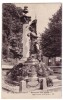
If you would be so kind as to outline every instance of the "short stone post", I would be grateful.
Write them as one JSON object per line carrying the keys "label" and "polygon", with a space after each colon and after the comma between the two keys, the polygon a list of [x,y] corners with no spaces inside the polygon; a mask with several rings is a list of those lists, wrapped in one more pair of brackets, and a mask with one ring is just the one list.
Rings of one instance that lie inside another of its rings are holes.
{"label": "short stone post", "polygon": [[43,79],[41,79],[40,84],[40,89],[43,89]]}
{"label": "short stone post", "polygon": [[46,79],[47,78],[43,78],[41,79],[40,80],[40,89],[46,89],[47,88]]}
{"label": "short stone post", "polygon": [[26,90],[26,81],[22,80],[20,83],[19,90],[19,92],[22,92]]}

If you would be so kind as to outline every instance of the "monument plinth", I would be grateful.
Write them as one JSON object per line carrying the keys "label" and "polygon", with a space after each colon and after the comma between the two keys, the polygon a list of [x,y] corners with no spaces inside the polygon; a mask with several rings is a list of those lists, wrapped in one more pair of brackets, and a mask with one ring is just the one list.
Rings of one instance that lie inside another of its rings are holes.
{"label": "monument plinth", "polygon": [[21,20],[23,24],[23,36],[22,40],[23,44],[23,58],[28,58],[29,56],[30,44],[29,45],[30,41],[29,43],[30,39],[27,35],[29,32],[28,25],[29,27],[29,22],[31,21],[31,17],[29,16],[27,16],[28,10],[27,8],[29,7],[25,6],[23,10],[23,17],[22,15]]}

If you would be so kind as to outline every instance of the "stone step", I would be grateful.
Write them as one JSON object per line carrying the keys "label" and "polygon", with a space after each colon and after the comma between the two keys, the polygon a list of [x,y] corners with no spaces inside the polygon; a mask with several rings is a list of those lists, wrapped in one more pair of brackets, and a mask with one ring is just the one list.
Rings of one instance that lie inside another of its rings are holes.
{"label": "stone step", "polygon": [[56,79],[58,77],[55,75],[50,75],[49,78],[52,79]]}
{"label": "stone step", "polygon": [[17,86],[9,84],[2,82],[2,88],[8,90],[8,91],[18,93],[19,91],[19,86]]}
{"label": "stone step", "polygon": [[2,65],[2,69],[4,70],[5,69],[12,69],[13,67],[13,65]]}
{"label": "stone step", "polygon": [[54,79],[52,80],[53,82],[53,86],[61,86],[62,85],[62,81],[58,79]]}
{"label": "stone step", "polygon": [[24,57],[20,59],[17,63],[17,64],[22,63],[23,63],[28,60],[26,59],[28,58],[24,58]]}
{"label": "stone step", "polygon": [[50,87],[46,87],[48,88],[42,90],[40,91],[45,91],[48,90],[47,91],[51,90],[55,91],[53,90],[61,90],[62,88],[62,86],[54,86]]}
{"label": "stone step", "polygon": [[[53,85],[54,86],[62,86],[62,81],[58,79],[57,80],[57,76],[53,76],[48,78],[52,79]],[[47,89],[46,78],[41,78],[38,80],[41,81],[43,79],[43,86],[44,90],[46,87]],[[51,87],[51,86],[50,85],[50,87]]]}
{"label": "stone step", "polygon": [[62,85],[62,81],[58,79],[57,80],[57,76],[49,76],[50,80],[51,78],[53,82],[53,86],[61,86]]}

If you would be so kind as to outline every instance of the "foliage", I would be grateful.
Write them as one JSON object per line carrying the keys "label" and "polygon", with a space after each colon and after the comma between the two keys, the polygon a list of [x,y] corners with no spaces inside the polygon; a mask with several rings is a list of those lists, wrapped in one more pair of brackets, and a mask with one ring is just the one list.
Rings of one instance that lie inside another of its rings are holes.
{"label": "foliage", "polygon": [[[22,41],[21,43],[22,39],[22,35],[23,25],[20,19],[20,17],[21,17],[23,13],[22,12],[22,8],[18,7],[17,7],[12,3],[3,3],[2,8],[3,9],[2,14],[2,35],[3,33],[2,37],[2,41],[3,45],[2,50],[4,52],[2,52],[5,57],[6,55],[6,59],[7,58],[11,56],[7,54],[9,54],[8,51],[9,53],[9,48],[11,45],[13,50],[13,45],[12,47],[13,43],[12,41],[14,40],[15,37],[16,41],[15,39],[15,43],[19,50],[20,49],[22,52]],[[5,53],[6,50],[7,53]]]}
{"label": "foliage", "polygon": [[26,68],[25,70],[24,67],[22,63],[18,63],[20,64],[16,65],[10,70],[11,74],[11,79],[14,81],[18,81],[23,79],[23,76],[24,78],[27,74]]}
{"label": "foliage", "polygon": [[48,23],[48,29],[47,27],[41,37],[41,41],[43,41],[41,43],[43,55],[48,57],[52,57],[61,56],[61,40],[62,26],[62,9],[60,6],[60,9],[54,14],[52,18],[48,19],[50,20],[50,23]]}

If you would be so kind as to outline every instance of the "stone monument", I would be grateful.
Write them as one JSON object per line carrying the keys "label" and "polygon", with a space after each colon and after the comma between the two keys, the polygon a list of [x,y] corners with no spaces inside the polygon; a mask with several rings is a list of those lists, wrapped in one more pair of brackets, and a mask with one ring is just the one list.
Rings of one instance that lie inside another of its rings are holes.
{"label": "stone monument", "polygon": [[29,45],[30,41],[29,43],[30,40],[30,36],[29,38],[27,35],[29,32],[28,25],[29,27],[29,22],[31,21],[31,17],[29,16],[27,16],[28,10],[27,8],[29,7],[25,6],[23,12],[23,17],[22,15],[21,20],[23,24],[23,36],[22,41],[23,39],[22,43],[23,41],[23,58],[28,58],[30,54],[29,55],[30,51],[29,53],[30,47],[30,43]]}
{"label": "stone monument", "polygon": [[[37,38],[36,26],[37,20],[36,19],[31,22],[30,26],[29,25],[30,20],[31,21],[31,17],[29,16],[27,16],[28,10],[27,8],[29,8],[25,6],[23,12],[23,17],[22,15],[21,19],[23,23],[23,58],[26,62],[26,64],[27,62],[29,67],[29,65],[32,66],[31,71],[32,76],[31,74],[32,77],[37,76],[35,65],[36,62],[38,62],[37,57],[37,50],[38,52],[37,48],[36,43],[37,45],[37,41],[36,41],[38,37]],[[24,64],[25,64],[25,63],[24,62]]]}

